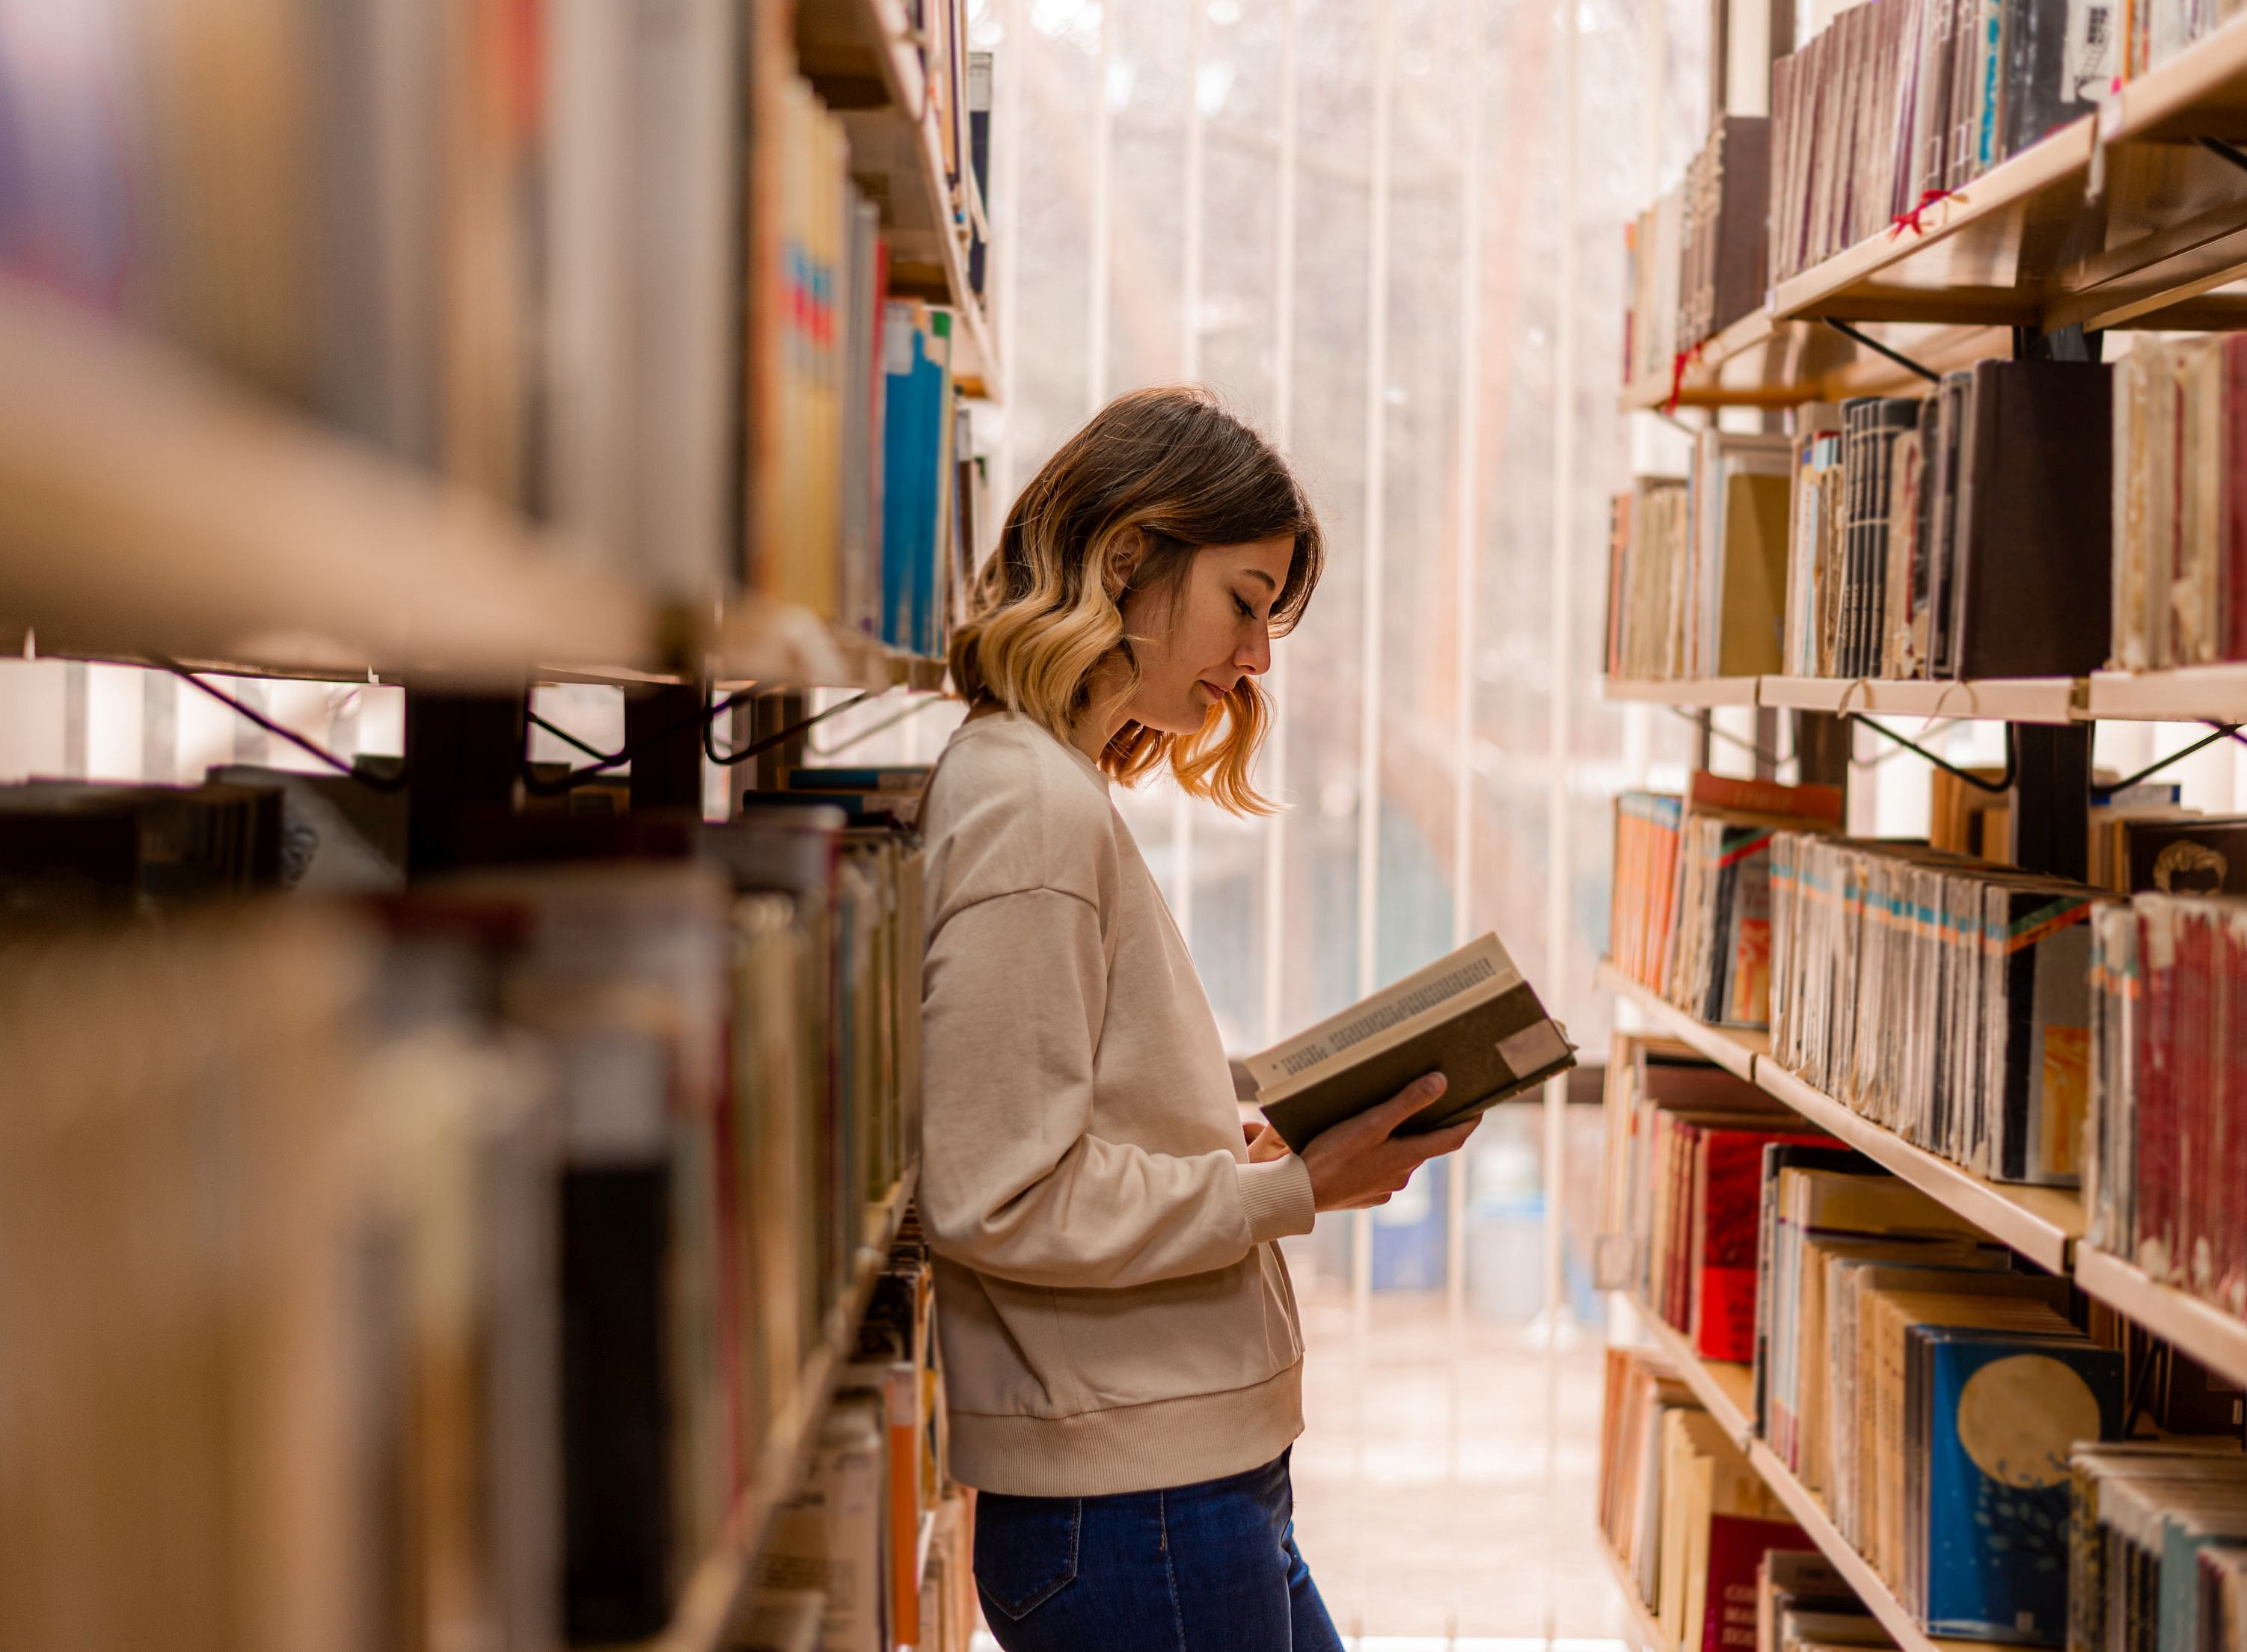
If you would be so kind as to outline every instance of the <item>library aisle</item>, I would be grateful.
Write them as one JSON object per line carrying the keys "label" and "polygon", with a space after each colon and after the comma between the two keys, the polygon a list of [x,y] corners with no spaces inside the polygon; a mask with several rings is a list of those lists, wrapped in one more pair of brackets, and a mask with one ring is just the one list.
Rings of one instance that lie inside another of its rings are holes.
{"label": "library aisle", "polygon": [[[0,1649],[67,1652],[796,1652],[1144,1651],[1117,1607],[1133,1512],[1161,1520],[1152,1651],[1289,1652],[1212,1627],[1281,1597],[1273,1488],[1349,1652],[2247,1652],[2247,17],[2169,0],[0,0]],[[1431,1066],[1481,1123],[1456,1151],[1351,1133]],[[1197,1572],[1183,1488],[1258,1535]]]}

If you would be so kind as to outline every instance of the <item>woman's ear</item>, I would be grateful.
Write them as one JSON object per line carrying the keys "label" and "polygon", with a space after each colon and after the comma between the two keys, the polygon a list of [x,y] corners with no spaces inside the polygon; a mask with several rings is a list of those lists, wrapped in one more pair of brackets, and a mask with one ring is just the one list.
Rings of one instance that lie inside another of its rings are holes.
{"label": "woman's ear", "polygon": [[1103,591],[1112,604],[1120,605],[1144,550],[1144,541],[1137,530],[1127,529],[1115,535],[1107,543],[1102,563],[1102,581]]}

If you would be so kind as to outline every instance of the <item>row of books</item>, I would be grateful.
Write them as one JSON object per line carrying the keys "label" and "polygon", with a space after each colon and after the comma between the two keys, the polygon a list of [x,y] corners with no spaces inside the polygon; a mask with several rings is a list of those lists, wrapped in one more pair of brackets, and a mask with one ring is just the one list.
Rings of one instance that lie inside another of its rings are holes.
{"label": "row of books", "polygon": [[[1695,1357],[1742,1361],[1753,1430],[1929,1633],[2088,1648],[2236,1643],[2080,1631],[2124,1608],[2121,1599],[2096,1593],[2083,1568],[2099,1567],[2100,1499],[2086,1497],[2086,1464],[2127,1459],[2143,1452],[2230,1463],[2204,1483],[2221,1486],[2239,1472],[2240,1396],[2114,1314],[2087,1308],[2087,1325],[2071,1319],[2066,1280],[2042,1275],[1910,1184],[1804,1129],[1788,1125],[1769,1099],[1679,1046],[1633,1034],[1618,1034],[1610,1065],[1600,1282],[1644,1301],[1649,1248],[1696,1275],[1694,1319],[1684,1324]],[[1662,1599],[1646,1546],[1667,1539],[1644,1486],[1652,1444],[1666,1435],[1698,1435],[1703,1455],[1730,1445],[1720,1428],[1670,1422],[1668,1414],[1695,1407],[1686,1389],[1643,1355],[1612,1352],[1602,1520],[1650,1604]],[[2134,1564],[2177,1567],[2162,1535],[2186,1533],[2181,1568],[2162,1580],[2190,1580],[2199,1545],[2223,1540],[2224,1498],[2196,1501],[2161,1488],[2122,1515],[2120,1498],[2103,1512],[2107,1554],[2134,1542]],[[2121,1441],[2134,1419],[2125,1416],[2125,1376],[2134,1410],[2162,1430],[2162,1444]],[[1778,1511],[1763,1487],[1732,1489],[1728,1512]],[[1640,1179],[1650,1153],[1667,1143],[1670,1195]],[[1690,1248],[1674,1230],[1680,1201],[1690,1202]],[[1745,1242],[1753,1271],[1739,1279],[1738,1251]],[[1651,1308],[1677,1324],[1674,1300]]]}
{"label": "row of books", "polygon": [[1609,945],[1609,960],[1626,975],[1710,1025],[1761,1027],[1770,1016],[1772,920],[1770,864],[1772,838],[1783,826],[1839,829],[1843,805],[1840,788],[1748,781],[1697,772],[1684,795],[1631,791],[1617,797]]}
{"label": "row of books", "polygon": [[1770,854],[1772,974],[1772,1059],[1847,1106],[1918,1145],[1994,1179],[2065,1186],[2080,1184],[2089,1082],[2091,920],[2110,897],[2081,884],[1975,862],[1929,847],[1779,832]]}
{"label": "row of books", "polygon": [[2101,1345],[2066,1318],[2070,1288],[2063,1279],[2013,1271],[2011,1252],[1986,1242],[1933,1199],[1843,1150],[1772,1146],[1764,1156],[1765,1280],[1756,1379],[1759,1428],[1854,1546],[1930,1634],[2062,1645],[2068,1623],[2069,1453],[2080,1443],[2119,1438],[2123,1428],[2124,1369],[2121,1351]]}
{"label": "row of books", "polygon": [[1771,123],[1764,117],[1724,114],[1714,121],[1709,139],[1678,186],[1626,227],[1626,291],[1629,296],[1624,331],[1624,381],[1677,373],[1685,354],[1752,311],[1762,302],[1767,260],[1766,210],[1770,188]]}
{"label": "row of books", "polygon": [[1989,360],[1947,376],[1928,398],[1869,397],[1798,408],[1793,436],[1706,430],[1697,439],[1688,478],[1642,477],[1615,503],[1610,549],[1608,672],[1615,676],[1666,679],[1755,674],[1923,679],[2081,675],[2121,652],[2121,622],[2107,618],[2134,556],[2114,490],[2124,486],[2109,369],[2094,364]]}
{"label": "row of books", "polygon": [[[944,311],[885,303],[894,280],[943,292],[943,259],[927,257],[908,201],[870,199],[852,172],[923,164],[919,133],[891,113],[830,115],[795,65],[792,15],[707,0],[652,7],[570,0],[348,0],[187,10],[160,27],[89,27],[58,42],[20,31],[0,40],[0,100],[15,112],[19,184],[0,199],[0,273],[61,290],[150,330],[262,391],[543,522],[662,597],[694,604],[747,584],[900,645],[940,652],[939,603],[958,556],[965,441]],[[923,22],[906,48],[924,55],[946,174],[934,236],[965,236],[977,167],[988,170],[988,61],[973,77],[984,107],[971,111],[963,0],[919,0]]]}
{"label": "row of books", "polygon": [[2242,1123],[2243,1072],[2247,1072],[2247,1033],[2237,1008],[2247,954],[2238,938],[2247,925],[2247,902],[2230,897],[2147,892],[2096,913],[2090,939],[2093,1055],[2086,1196],[2090,1242],[2140,1266],[2153,1278],[2201,1296],[2235,1315],[2247,1314],[2247,1125]]}
{"label": "row of books", "polygon": [[766,1443],[802,1415],[816,1351],[838,1339],[876,1200],[893,1200],[917,1130],[918,852],[900,834],[787,806],[704,829],[666,859],[494,867],[428,880],[372,905],[299,898],[214,903],[142,921],[47,924],[7,940],[0,1057],[33,1105],[0,1109],[0,1338],[12,1352],[0,1441],[20,1503],[1,1572],[0,1639],[10,1644],[214,1644],[304,1643],[349,1621],[386,1646],[456,1640],[525,1649],[657,1634],[746,1496],[776,1498]]}
{"label": "row of books", "polygon": [[1634,1350],[1610,1348],[1607,1353],[1602,1430],[1599,1516],[1603,1533],[1629,1587],[1653,1619],[1665,1652],[1727,1652],[1743,1646],[1767,1617],[1776,1632],[1779,1611],[1757,1608],[1766,1593],[1758,1578],[1767,1559],[1810,1550],[1810,1543],[1738,1447],[1693,1396],[1685,1383],[1657,1358]]}
{"label": "row of books", "polygon": [[1771,283],[1774,284],[1890,227],[1930,200],[1959,189],[2000,161],[2093,109],[2116,76],[2111,13],[2089,14],[2056,0],[1868,0],[1841,12],[1800,51],[1772,64],[1771,88],[1772,167]]}
{"label": "row of books", "polygon": [[823,1652],[967,1652],[975,1629],[973,1596],[960,1587],[971,1565],[972,1495],[950,1483],[946,1470],[942,1372],[936,1359],[932,1259],[916,1218],[908,1216],[894,1244],[858,1332],[857,1343],[793,1497],[775,1515],[762,1550],[748,1623],[729,1644],[790,1652],[799,1644]]}
{"label": "row of books", "polygon": [[2114,1444],[2076,1451],[2069,1463],[2074,1515],[2068,1554],[2070,1596],[2069,1652],[2231,1652],[2247,1643],[2247,1459],[2208,1440],[2178,1439]]}

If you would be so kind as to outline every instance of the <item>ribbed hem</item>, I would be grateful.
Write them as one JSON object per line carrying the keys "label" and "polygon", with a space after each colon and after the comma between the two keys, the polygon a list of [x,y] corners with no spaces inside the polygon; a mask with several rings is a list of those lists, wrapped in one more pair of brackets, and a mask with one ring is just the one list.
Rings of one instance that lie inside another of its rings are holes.
{"label": "ribbed hem", "polygon": [[1316,1209],[1307,1167],[1300,1157],[1291,1152],[1281,1158],[1239,1165],[1239,1181],[1245,1210],[1254,1244],[1264,1244],[1284,1236],[1307,1234],[1313,1231]]}
{"label": "ribbed hem", "polygon": [[1050,1497],[1096,1496],[1178,1486],[1247,1471],[1273,1460],[1302,1432],[1300,1360],[1267,1381],[1248,1388],[1050,1418],[951,1412],[948,1464],[954,1478],[980,1490],[1009,1495]]}

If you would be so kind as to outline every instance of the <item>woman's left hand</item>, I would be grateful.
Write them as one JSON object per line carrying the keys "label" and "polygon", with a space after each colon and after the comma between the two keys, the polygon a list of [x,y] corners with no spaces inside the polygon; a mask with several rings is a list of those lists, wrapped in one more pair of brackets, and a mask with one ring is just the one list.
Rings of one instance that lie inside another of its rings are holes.
{"label": "woman's left hand", "polygon": [[1260,1121],[1244,1121],[1242,1125],[1251,1163],[1263,1163],[1286,1157],[1291,1150],[1279,1133],[1267,1122]]}

